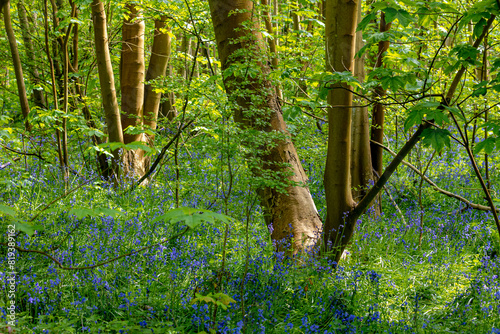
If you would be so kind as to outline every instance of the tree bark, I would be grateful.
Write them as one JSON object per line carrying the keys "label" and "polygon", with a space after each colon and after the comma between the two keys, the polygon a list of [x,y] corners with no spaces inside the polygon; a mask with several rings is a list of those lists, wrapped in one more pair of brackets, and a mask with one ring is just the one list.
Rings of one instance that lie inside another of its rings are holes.
{"label": "tree bark", "polygon": [[[359,106],[353,108],[352,131],[351,162],[351,183],[353,200],[357,202],[363,198],[366,193],[370,183],[373,181],[373,176],[370,146],[370,126],[368,114],[368,108],[365,106]],[[365,70],[364,66],[365,56],[364,55],[354,60],[354,74],[360,82],[364,82],[365,78]],[[362,31],[357,31],[356,35],[355,54],[363,47]],[[361,1],[358,2],[358,25],[362,18]],[[356,103],[363,103],[361,101]]]}
{"label": "tree bark", "polygon": [[[20,0],[17,6],[20,26],[21,30],[27,58],[29,63],[30,73],[34,85],[40,85],[40,76],[36,62],[35,54],[32,40],[30,34],[33,30],[30,26],[27,17],[27,12],[24,3]],[[37,107],[41,108],[45,108],[46,106],[45,98],[43,94],[43,89],[35,88],[33,91],[33,99]]]}
{"label": "tree bark", "polygon": [[15,72],[16,80],[22,115],[25,122],[25,128],[29,131],[31,127],[27,119],[30,109],[27,97],[23,74],[23,70],[17,46],[17,43],[12,24],[10,12],[10,0],[4,0],[2,8],[0,8],[3,12],[4,23],[7,36],[10,48]]}
{"label": "tree bark", "polygon": [[[136,7],[135,3],[126,3],[126,9],[128,13],[123,22],[122,31],[122,50],[120,68],[122,127],[125,132],[129,126],[136,127],[141,127],[143,123],[144,89],[145,70],[144,51],[144,40],[145,26],[140,9]],[[144,160],[144,150],[136,149],[138,150],[129,150],[123,154],[124,170],[124,174],[137,175],[144,175],[145,171]],[[145,142],[143,133],[133,134],[123,133],[124,144],[126,144],[137,141]]]}
{"label": "tree bark", "polygon": [[[372,123],[371,140],[379,143],[383,143],[384,131],[385,107],[383,104],[375,103],[373,108]],[[381,175],[383,171],[383,152],[382,148],[376,145],[371,144],[371,151],[372,165],[377,174]],[[375,64],[375,68],[381,67],[383,64],[384,53],[389,49],[389,41],[380,41],[378,44],[378,50]],[[391,23],[386,24],[385,15],[382,11],[381,16],[379,30],[382,34],[390,29]],[[375,96],[378,98],[384,98],[387,92],[380,86],[375,87]]]}
{"label": "tree bark", "polygon": [[[91,5],[92,9],[92,16],[94,28],[94,33],[97,63],[98,67],[100,87],[109,139],[110,142],[124,143],[121,121],[120,111],[116,95],[113,70],[109,51],[106,16],[104,6],[101,0],[93,0]],[[118,150],[113,150],[114,157],[112,167],[115,177],[119,177],[119,154]]]}
{"label": "tree bark", "polygon": [[[258,66],[258,74],[252,78],[243,78],[232,75],[225,76],[224,81],[225,88],[230,99],[235,100],[238,106],[235,112],[235,119],[242,128],[251,128],[261,133],[280,133],[283,139],[276,140],[261,157],[265,173],[285,173],[290,184],[281,192],[270,186],[262,186],[258,192],[268,225],[272,228],[271,236],[279,249],[282,240],[293,242],[293,252],[297,253],[315,245],[321,231],[321,221],[309,191],[306,185],[307,179],[284,122],[275,89],[267,78],[270,71],[265,55],[265,43],[260,32],[259,25],[252,13],[254,13],[253,2],[249,0],[235,2],[228,0],[209,0],[211,12],[222,70],[224,71],[232,66]],[[242,90],[249,93],[241,94]]]}
{"label": "tree bark", "polygon": [[[165,20],[168,19],[164,16],[157,20],[155,20],[155,30],[151,55],[146,76],[146,82],[153,80],[165,75],[170,58],[171,38],[169,34],[162,31],[162,30],[167,29]],[[144,125],[156,131],[159,106],[160,106],[161,94],[160,92],[155,92],[153,86],[150,84],[146,84],[144,94]],[[154,135],[148,137],[149,142],[154,140]]]}
{"label": "tree bark", "polygon": [[[329,91],[327,100],[329,105],[328,111],[329,129],[327,157],[324,180],[327,210],[327,217],[324,228],[324,236],[325,248],[341,254],[352,233],[345,224],[345,217],[354,207],[355,203],[352,197],[350,169],[351,165],[351,118],[352,94],[349,86],[342,83],[336,83]],[[327,71],[335,72],[354,71],[355,34],[357,18],[357,0],[326,0],[326,21],[325,28],[326,50],[326,65]]]}

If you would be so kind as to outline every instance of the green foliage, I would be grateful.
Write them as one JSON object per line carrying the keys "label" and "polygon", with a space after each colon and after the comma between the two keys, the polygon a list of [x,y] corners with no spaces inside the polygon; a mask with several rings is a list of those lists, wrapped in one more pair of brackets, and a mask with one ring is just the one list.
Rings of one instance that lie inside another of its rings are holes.
{"label": "green foliage", "polygon": [[187,227],[193,229],[199,226],[204,222],[209,222],[213,223],[218,220],[227,224],[231,223],[231,218],[225,215],[209,211],[210,210],[182,207],[175,209],[171,210],[165,214],[157,217],[152,222],[163,221],[174,223],[181,221],[183,221]]}
{"label": "green foliage", "polygon": [[227,295],[223,293],[209,293],[206,295],[204,295],[197,293],[194,295],[196,296],[191,302],[191,304],[198,303],[211,303],[218,306],[222,307],[225,311],[227,308],[231,303],[237,303],[234,299]]}
{"label": "green foliage", "polygon": [[39,225],[35,225],[20,218],[17,212],[14,208],[0,204],[0,213],[3,217],[3,218],[7,220],[7,223],[10,223],[14,225],[16,230],[26,233],[30,238],[34,234],[36,230],[43,230],[43,227]]}

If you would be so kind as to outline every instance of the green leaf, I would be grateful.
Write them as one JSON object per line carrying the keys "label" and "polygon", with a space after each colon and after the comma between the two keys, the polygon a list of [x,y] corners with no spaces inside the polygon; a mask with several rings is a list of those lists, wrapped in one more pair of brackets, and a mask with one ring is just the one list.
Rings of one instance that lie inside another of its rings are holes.
{"label": "green leaf", "polygon": [[385,19],[386,23],[390,23],[391,22],[396,18],[398,14],[398,10],[394,8],[390,7],[388,7],[381,10],[385,13]]}
{"label": "green leaf", "polygon": [[464,122],[466,122],[466,120],[465,118],[458,108],[451,106],[447,106],[443,105],[445,109],[452,113],[454,115],[458,117]]}
{"label": "green leaf", "polygon": [[480,36],[487,22],[485,18],[483,17],[478,21],[474,27],[473,34],[473,36],[477,38],[478,37]]}
{"label": "green leaf", "polygon": [[357,29],[357,31],[364,30],[370,23],[376,19],[376,14],[374,11],[363,18],[359,23]]}
{"label": "green leaf", "polygon": [[442,112],[442,110],[436,109],[429,111],[426,114],[426,118],[430,120],[434,120],[435,123],[441,126],[442,125],[447,121],[448,121],[448,119],[447,115]]}
{"label": "green leaf", "polygon": [[81,219],[87,216],[94,216],[95,214],[94,210],[88,208],[80,207],[75,207],[68,211],[68,214],[76,216],[77,219]]}
{"label": "green leaf", "polygon": [[475,145],[473,151],[476,154],[480,153],[483,149],[484,150],[486,154],[491,154],[495,148],[497,139],[493,137],[490,137]]}
{"label": "green leaf", "polygon": [[139,141],[135,141],[125,145],[125,148],[128,150],[134,150],[141,149],[146,152],[148,153],[152,153],[154,150],[143,142]]}
{"label": "green leaf", "polygon": [[485,87],[481,87],[483,88],[480,88],[474,91],[472,94],[473,97],[483,96],[486,95],[487,92],[487,88]]}
{"label": "green leaf", "polygon": [[152,222],[161,221],[167,221],[176,222],[183,221],[188,228],[194,229],[205,221],[214,223],[216,220],[221,221],[225,223],[231,223],[232,218],[225,215],[213,212],[208,210],[182,207],[175,209],[171,210],[164,214],[154,219]]}
{"label": "green leaf", "polygon": [[415,22],[417,20],[411,16],[406,10],[400,9],[397,14],[397,18],[400,23],[403,27],[407,27],[411,22]]}
{"label": "green leaf", "polygon": [[450,147],[450,131],[443,129],[432,128],[428,128],[423,131],[421,135],[423,144],[426,146],[430,146],[438,152],[441,152],[444,146]]}
{"label": "green leaf", "polygon": [[451,53],[453,53],[457,55],[459,59],[465,60],[467,62],[473,64],[479,53],[479,50],[473,47],[472,45],[468,44],[462,44],[454,47],[451,51]]}
{"label": "green leaf", "polygon": [[404,123],[404,127],[405,131],[407,131],[413,126],[421,123],[424,115],[424,113],[419,110],[414,110],[412,111],[411,111]]}
{"label": "green leaf", "polygon": [[8,215],[12,217],[16,217],[17,214],[15,210],[12,208],[8,206],[2,205],[0,203],[0,213],[5,214],[3,215]]}

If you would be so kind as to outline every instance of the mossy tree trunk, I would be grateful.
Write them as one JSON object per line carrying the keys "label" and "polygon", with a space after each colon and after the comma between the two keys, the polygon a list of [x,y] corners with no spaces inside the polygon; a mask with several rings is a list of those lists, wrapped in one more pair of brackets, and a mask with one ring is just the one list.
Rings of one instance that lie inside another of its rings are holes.
{"label": "mossy tree trunk", "polygon": [[[284,240],[288,242],[293,236],[293,252],[301,252],[316,244],[321,230],[321,221],[310,193],[306,185],[307,179],[285,124],[275,89],[267,77],[270,72],[265,50],[265,43],[254,15],[255,11],[254,4],[251,0],[240,1],[220,0],[209,0],[222,71],[234,72],[224,76],[224,85],[230,100],[236,102],[235,119],[242,128],[274,136],[273,145],[264,144],[264,153],[255,153],[261,160],[261,170],[253,169],[257,177],[263,174],[286,175],[288,185],[281,191],[271,186],[261,186],[258,190],[262,206],[265,212],[268,225],[272,227],[271,237],[277,244]],[[252,76],[239,76],[236,72],[244,68],[240,73],[252,73]]]}

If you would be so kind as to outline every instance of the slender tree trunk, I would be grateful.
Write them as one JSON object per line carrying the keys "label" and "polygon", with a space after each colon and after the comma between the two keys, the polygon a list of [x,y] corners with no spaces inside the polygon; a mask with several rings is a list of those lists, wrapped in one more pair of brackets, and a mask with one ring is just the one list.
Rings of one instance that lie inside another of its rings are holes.
{"label": "slender tree trunk", "polygon": [[[49,36],[48,13],[48,5],[47,0],[44,0],[44,32],[45,50],[49,65],[50,69],[51,80],[51,84],[53,99],[53,106],[55,110],[59,109],[58,101],[57,84],[55,76],[55,71],[53,59],[51,55],[50,49]],[[57,150],[61,171],[63,178],[65,178],[66,168],[64,164],[61,142],[61,137],[60,132],[58,127],[56,127],[55,133],[56,131]]]}
{"label": "slender tree trunk", "polygon": [[[351,183],[353,200],[357,202],[363,198],[367,191],[369,185],[373,178],[372,165],[370,147],[370,126],[368,114],[368,108],[365,106],[360,106],[353,108],[352,131],[351,162]],[[354,73],[360,82],[364,82],[365,78],[365,69],[364,67],[365,57],[363,54],[360,58],[356,58],[354,62]],[[356,37],[355,52],[357,53],[363,46],[362,31],[356,31]],[[361,1],[358,2],[358,23],[362,18]],[[357,103],[363,103],[361,101]]]}
{"label": "slender tree trunk", "polygon": [[[167,17],[163,16],[159,20],[155,20],[155,27],[153,43],[151,55],[146,76],[146,82],[157,79],[166,74],[168,64],[170,59],[171,39],[169,34],[164,31],[167,29],[166,24]],[[157,129],[157,121],[161,98],[161,92],[156,92],[151,84],[147,84],[145,87],[144,98],[144,125],[154,131]],[[144,156],[144,166],[145,170],[149,170],[150,160],[149,156]],[[147,141],[153,145],[155,136],[153,135],[147,135]]]}
{"label": "slender tree trunk", "polygon": [[[146,82],[153,80],[165,75],[166,73],[170,57],[171,41],[170,35],[162,31],[167,29],[166,24],[167,17],[163,16],[159,20],[155,20],[155,29],[152,50],[147,72],[146,75]],[[155,92],[153,87],[150,83],[145,86],[144,99],[144,125],[152,129],[153,131],[156,130],[157,124],[158,113],[161,97],[161,92]],[[154,141],[154,135],[148,137],[149,141]]]}
{"label": "slender tree trunk", "polygon": [[267,38],[268,43],[270,51],[272,58],[271,62],[273,69],[277,69],[278,65],[278,61],[276,43],[274,37],[274,33],[269,9],[269,5],[268,0],[261,0],[262,5],[264,8],[263,13],[264,21],[267,33],[271,36]]}
{"label": "slender tree trunk", "polygon": [[[141,127],[143,123],[144,89],[145,70],[144,51],[144,40],[145,26],[142,16],[141,10],[137,7],[135,3],[127,3],[126,8],[128,12],[128,16],[124,19],[122,29],[122,50],[120,68],[122,127],[125,132],[129,126],[136,127]],[[145,174],[144,157],[144,150],[128,150],[123,156],[124,166],[124,173],[132,175],[136,174],[141,176]],[[125,144],[137,141],[145,141],[143,133],[135,134],[130,134],[124,133],[123,137]]]}
{"label": "slender tree trunk", "polygon": [[[278,68],[278,54],[276,44],[274,37],[274,33],[269,9],[269,5],[268,0],[261,0],[261,3],[264,8],[263,14],[264,18],[264,21],[267,33],[271,36],[267,38],[269,49],[271,55],[271,61],[272,69],[275,70]],[[283,99],[282,92],[279,86],[276,87],[276,92],[279,98]]]}
{"label": "slender tree trunk", "polygon": [[[161,105],[161,115],[171,121],[176,117],[177,117],[177,110],[175,106],[175,96],[174,92],[169,92],[163,95],[164,101]],[[172,77],[173,72],[173,67],[171,64],[167,67],[166,76],[167,77]]]}
{"label": "slender tree trunk", "polygon": [[[345,225],[345,217],[354,207],[355,203],[352,197],[350,169],[351,165],[351,118],[352,94],[349,86],[345,84],[335,84],[329,92],[328,97],[328,110],[329,132],[327,157],[324,180],[327,210],[327,217],[324,229],[324,239],[327,251],[333,247],[335,252],[342,252],[340,245],[344,245],[353,233]],[[326,48],[326,63],[327,71],[335,72],[354,71],[355,34],[357,18],[357,0],[326,0],[326,22],[325,26]]]}
{"label": "slender tree trunk", "polygon": [[[93,21],[97,64],[98,68],[101,93],[103,104],[107,128],[110,142],[124,143],[121,121],[120,111],[116,95],[113,70],[109,51],[106,16],[105,12],[104,5],[100,0],[93,0],[91,5],[92,9],[92,17]],[[113,153],[114,157],[112,167],[116,179],[120,175],[119,170],[119,153],[117,149]]]}
{"label": "slender tree trunk", "polygon": [[[375,103],[373,108],[372,121],[372,126],[371,139],[379,143],[383,144],[384,130],[385,106],[380,103]],[[371,151],[372,165],[377,174],[381,175],[383,171],[383,149],[377,145],[371,144]],[[383,64],[384,53],[389,49],[389,41],[380,41],[378,44],[378,50],[375,64],[375,68],[381,67]],[[384,33],[390,29],[391,23],[386,24],[385,19],[385,14],[381,11],[381,15],[379,31]],[[378,98],[384,98],[387,92],[380,86],[375,87],[375,96]]]}
{"label": "slender tree trunk", "polygon": [[179,73],[182,78],[186,80],[188,79],[188,61],[187,61],[189,53],[190,39],[187,35],[185,31],[182,34],[180,46],[178,51],[182,54],[181,65],[179,69]]}
{"label": "slender tree trunk", "polygon": [[[271,238],[277,242],[294,237],[294,253],[315,245],[321,230],[321,221],[309,191],[306,185],[307,179],[284,122],[275,89],[267,79],[270,69],[264,57],[265,45],[258,24],[253,15],[255,9],[251,0],[234,2],[230,0],[211,0],[209,1],[222,70],[228,69],[231,65],[242,64],[258,66],[260,75],[254,78],[238,78],[232,75],[225,77],[224,82],[226,91],[230,98],[235,100],[238,106],[235,112],[235,120],[244,128],[251,128],[262,133],[278,133],[283,135],[283,139],[275,140],[274,144],[262,157],[264,173],[284,173],[292,184],[280,192],[276,188],[264,186],[258,191],[268,224],[272,229]],[[242,89],[247,90],[249,94],[240,94]]]}
{"label": "slender tree trunk", "polygon": [[0,8],[3,12],[4,23],[7,36],[10,48],[15,72],[16,80],[22,115],[25,122],[25,126],[28,131],[31,127],[27,119],[30,109],[27,97],[23,74],[23,70],[17,46],[17,42],[12,25],[11,17],[10,12],[10,0],[4,1],[2,8]]}
{"label": "slender tree trunk", "polygon": [[[33,44],[31,37],[33,30],[28,21],[27,16],[27,12],[24,4],[22,0],[20,0],[17,6],[20,26],[23,40],[30,69],[30,74],[32,78],[34,85],[40,85],[40,76],[37,65],[36,66],[37,61],[35,55]],[[36,106],[40,108],[45,108],[46,106],[45,98],[43,94],[43,90],[36,87],[33,91],[33,98]]]}

